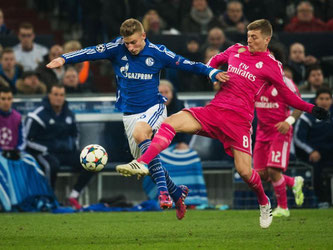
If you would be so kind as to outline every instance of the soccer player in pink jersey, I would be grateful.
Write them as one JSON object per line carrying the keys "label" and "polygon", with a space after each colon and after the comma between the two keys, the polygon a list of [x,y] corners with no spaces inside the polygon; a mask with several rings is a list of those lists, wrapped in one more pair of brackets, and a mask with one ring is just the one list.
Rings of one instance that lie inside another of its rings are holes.
{"label": "soccer player in pink jersey", "polygon": [[[260,175],[262,180],[272,183],[276,195],[278,206],[273,212],[273,216],[279,217],[284,216],[288,217],[291,213],[288,209],[287,201],[286,186],[293,188],[296,204],[300,206],[303,203],[304,197],[302,190],[304,180],[300,175],[294,178],[282,174],[286,171],[289,162],[290,146],[292,140],[293,130],[292,124],[299,118],[302,112],[298,110],[294,110],[292,115],[288,105],[284,103],[283,99],[273,84],[266,88],[255,103],[258,121],[256,135],[256,140],[254,149],[253,164],[254,168]],[[300,96],[298,89],[292,80],[284,76],[284,80],[286,85],[291,91]]]}
{"label": "soccer player in pink jersey", "polygon": [[[216,77],[218,81],[222,82],[221,87],[211,102],[205,106],[185,109],[167,118],[154,137],[150,146],[142,156],[128,164],[116,166],[118,172],[125,169],[129,172],[138,165],[142,167],[148,164],[155,156],[168,147],[177,132],[193,133],[218,139],[223,143],[226,153],[234,157],[235,168],[242,178],[257,195],[260,209],[260,217],[259,221],[262,228],[268,228],[272,221],[272,214],[270,202],[264,191],[259,174],[251,169],[251,144],[252,122],[254,114],[254,105],[256,98],[264,87],[269,84],[274,85],[283,98],[284,102],[297,109],[311,113],[319,119],[325,119],[329,116],[327,111],[304,101],[292,92],[285,84],[283,80],[281,63],[274,59],[267,48],[272,36],[272,27],[268,20],[261,19],[248,24],[248,46],[237,44],[230,47],[225,51],[213,57],[208,64],[216,69],[221,65],[228,63],[228,71],[220,74]],[[139,175],[136,170],[132,173]]]}

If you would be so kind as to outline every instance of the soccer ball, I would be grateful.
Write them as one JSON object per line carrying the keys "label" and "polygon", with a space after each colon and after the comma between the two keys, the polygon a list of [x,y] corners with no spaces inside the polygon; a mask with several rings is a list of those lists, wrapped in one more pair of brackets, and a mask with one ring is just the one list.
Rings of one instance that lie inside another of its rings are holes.
{"label": "soccer ball", "polygon": [[108,159],[108,156],[106,151],[102,146],[95,144],[90,144],[83,148],[80,155],[80,162],[84,169],[89,171],[96,172],[101,171],[107,163]]}

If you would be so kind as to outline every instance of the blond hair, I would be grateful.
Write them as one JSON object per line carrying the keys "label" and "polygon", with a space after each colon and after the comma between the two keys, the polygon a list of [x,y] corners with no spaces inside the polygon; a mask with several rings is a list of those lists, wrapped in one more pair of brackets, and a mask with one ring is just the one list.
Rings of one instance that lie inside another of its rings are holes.
{"label": "blond hair", "polygon": [[161,78],[160,83],[159,85],[163,85],[169,87],[169,88],[171,91],[172,93],[174,91],[174,87],[172,83],[168,80],[164,79],[162,79]]}
{"label": "blond hair", "polygon": [[144,29],[142,23],[136,19],[132,18],[126,20],[121,24],[120,29],[120,35],[124,37],[128,37],[132,35],[137,32],[143,33],[144,31]]}
{"label": "blond hair", "polygon": [[254,21],[249,24],[248,23],[247,29],[250,30],[260,30],[262,35],[271,37],[273,33],[272,25],[271,24],[268,20],[264,19],[259,19]]}
{"label": "blond hair", "polygon": [[69,40],[71,41],[67,41],[63,46],[64,53],[66,53],[79,50],[82,49],[82,46],[80,42],[76,40]]}

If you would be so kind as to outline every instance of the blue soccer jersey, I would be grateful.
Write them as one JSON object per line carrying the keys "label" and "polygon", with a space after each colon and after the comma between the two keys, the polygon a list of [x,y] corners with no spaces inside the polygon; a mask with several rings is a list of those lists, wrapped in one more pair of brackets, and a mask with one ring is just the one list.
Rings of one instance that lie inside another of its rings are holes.
{"label": "blue soccer jersey", "polygon": [[184,70],[199,74],[210,76],[217,71],[216,70],[202,63],[194,62],[186,59],[176,54],[169,50],[163,45],[156,45],[150,42],[146,39],[146,44],[143,50],[137,55],[132,55],[126,47],[122,38],[118,38],[108,43],[100,44],[96,46],[88,47],[81,50],[68,53],[62,55],[66,64],[102,59],[107,59],[111,61],[115,72],[117,81],[116,106],[121,112],[136,113],[140,113],[145,111],[154,105],[159,103],[163,103],[167,100],[159,93],[158,88],[161,69],[166,67]]}

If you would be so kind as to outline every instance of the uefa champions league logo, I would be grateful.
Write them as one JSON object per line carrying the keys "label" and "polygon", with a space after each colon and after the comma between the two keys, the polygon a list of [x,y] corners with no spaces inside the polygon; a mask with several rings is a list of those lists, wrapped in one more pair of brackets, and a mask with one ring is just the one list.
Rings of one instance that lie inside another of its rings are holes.
{"label": "uefa champions league logo", "polygon": [[100,53],[104,52],[105,50],[105,45],[104,44],[100,44],[96,46],[96,51]]}
{"label": "uefa champions league logo", "polygon": [[8,128],[7,127],[3,127],[2,129],[1,127],[0,134],[0,145],[5,146],[3,145],[8,145],[12,140],[13,139],[12,135],[12,131]]}
{"label": "uefa champions league logo", "polygon": [[148,66],[152,66],[154,63],[154,59],[150,57],[148,57],[145,61],[146,65]]}

